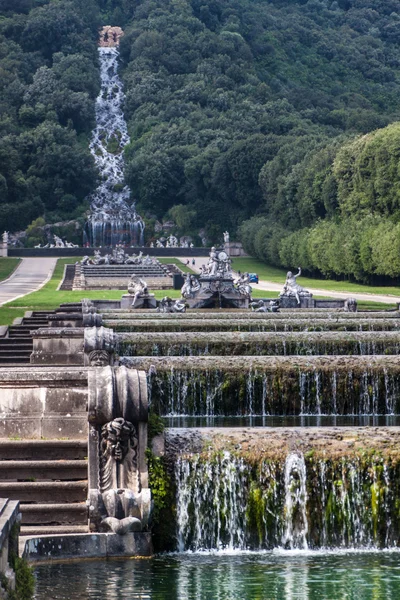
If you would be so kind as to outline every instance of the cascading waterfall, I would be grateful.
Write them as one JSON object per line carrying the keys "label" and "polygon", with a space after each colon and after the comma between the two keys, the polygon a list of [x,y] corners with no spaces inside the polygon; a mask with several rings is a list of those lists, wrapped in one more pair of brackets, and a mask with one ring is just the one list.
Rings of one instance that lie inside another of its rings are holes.
{"label": "cascading waterfall", "polygon": [[283,546],[292,549],[308,549],[307,538],[308,525],[306,511],[307,496],[306,483],[306,468],[304,458],[302,454],[292,453],[286,459],[284,477],[285,499],[284,509],[285,529],[283,539]]}
{"label": "cascading waterfall", "polygon": [[225,451],[177,458],[175,473],[177,493],[176,502],[178,550],[259,549],[284,548],[288,549],[327,548],[393,548],[399,545],[400,517],[396,500],[398,496],[400,463],[392,458],[385,459],[372,453],[368,456],[343,456],[336,459],[317,458],[296,452],[282,458],[266,458],[255,464],[251,458],[241,457]]}
{"label": "cascading waterfall", "polygon": [[117,48],[99,47],[99,54],[101,73],[101,90],[96,102],[96,127],[93,133],[90,149],[100,173],[100,184],[91,198],[90,214],[85,227],[85,242],[94,247],[105,246],[114,246],[120,243],[130,246],[143,244],[144,223],[135,210],[134,206],[130,201],[130,190],[125,184],[123,171],[124,165],[123,148],[130,142],[122,109],[124,97],[122,83],[117,73],[119,52]]}
{"label": "cascading waterfall", "polygon": [[318,368],[286,372],[278,369],[271,373],[256,368],[239,372],[225,371],[221,369],[205,370],[172,368],[168,370],[151,370],[148,377],[149,385],[149,398],[154,410],[159,414],[165,416],[219,416],[316,415],[391,415],[400,410],[400,382],[397,371],[367,369],[363,371],[353,371],[349,369],[327,370]]}

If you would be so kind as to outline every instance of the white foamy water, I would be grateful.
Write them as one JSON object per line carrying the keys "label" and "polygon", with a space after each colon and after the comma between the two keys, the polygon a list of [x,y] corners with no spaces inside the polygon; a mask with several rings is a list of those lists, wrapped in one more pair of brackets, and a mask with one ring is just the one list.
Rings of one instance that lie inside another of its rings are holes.
{"label": "white foamy water", "polygon": [[118,60],[119,52],[117,48],[99,48],[99,55],[101,71],[101,90],[96,102],[96,127],[93,133],[90,148],[100,174],[100,183],[91,198],[90,214],[86,226],[86,238],[92,246],[113,246],[119,243],[127,245],[143,245],[143,236],[144,224],[130,200],[130,189],[125,185],[123,149],[130,140],[122,108],[124,96],[122,83],[118,75]]}

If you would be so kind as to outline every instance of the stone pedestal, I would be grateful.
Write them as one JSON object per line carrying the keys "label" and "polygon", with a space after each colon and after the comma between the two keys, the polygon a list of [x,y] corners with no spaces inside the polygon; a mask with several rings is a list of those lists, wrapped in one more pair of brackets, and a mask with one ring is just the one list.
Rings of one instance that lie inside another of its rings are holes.
{"label": "stone pedestal", "polygon": [[237,242],[225,242],[224,245],[224,249],[228,256],[232,257],[247,256],[245,252],[241,243]]}
{"label": "stone pedestal", "polygon": [[249,305],[249,298],[241,294],[233,285],[233,281],[232,277],[222,277],[208,275],[199,277],[200,289],[194,293],[193,298],[185,298],[185,301],[189,308],[231,308],[248,309]]}
{"label": "stone pedestal", "polygon": [[315,302],[311,293],[306,295],[300,295],[300,304],[298,304],[297,299],[293,296],[282,295],[279,299],[280,301],[280,308],[285,309],[309,309],[315,307]]}
{"label": "stone pedestal", "polygon": [[126,294],[122,296],[121,303],[121,309],[157,309],[157,301],[154,294],[141,295],[137,298],[134,307],[132,304],[134,299],[134,295],[130,294]]}

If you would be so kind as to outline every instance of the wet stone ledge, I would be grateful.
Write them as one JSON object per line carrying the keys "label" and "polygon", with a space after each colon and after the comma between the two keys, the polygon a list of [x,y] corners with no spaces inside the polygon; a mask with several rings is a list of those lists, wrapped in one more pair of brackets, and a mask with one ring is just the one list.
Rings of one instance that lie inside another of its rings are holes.
{"label": "wet stone ledge", "polygon": [[211,332],[226,331],[247,331],[251,332],[276,331],[327,331],[331,330],[344,331],[371,331],[400,330],[400,319],[359,319],[355,320],[347,319],[280,319],[276,320],[264,319],[243,319],[239,320],[225,319],[221,315],[221,319],[133,319],[115,319],[103,318],[103,324],[107,327],[113,328],[116,332],[186,332],[207,331]]}
{"label": "wet stone ledge", "polygon": [[198,332],[148,333],[144,336],[139,333],[119,333],[118,338],[118,353],[123,356],[182,356],[215,355],[219,356],[260,355],[371,355],[379,354],[396,355],[400,353],[400,332],[308,332],[269,332],[265,333],[255,332],[212,332],[208,333]]}

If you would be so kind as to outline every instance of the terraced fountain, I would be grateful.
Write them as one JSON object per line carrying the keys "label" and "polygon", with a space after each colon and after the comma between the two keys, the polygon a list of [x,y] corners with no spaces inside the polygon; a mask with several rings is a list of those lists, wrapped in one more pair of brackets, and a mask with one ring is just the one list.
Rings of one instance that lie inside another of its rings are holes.
{"label": "terraced fountain", "polygon": [[[387,577],[374,575],[375,597],[396,598],[399,592],[392,553],[379,554],[382,549],[395,551],[399,547],[400,525],[400,383],[400,312],[394,311],[348,313],[324,310],[256,314],[249,311],[221,310],[193,310],[181,315],[144,310],[129,311],[98,302],[98,313],[82,317],[90,328],[76,329],[77,315],[70,311],[65,318],[74,327],[41,329],[33,337],[34,349],[31,360],[41,367],[66,358],[56,349],[58,341],[72,340],[76,351],[72,369],[80,369],[89,388],[107,382],[110,367],[90,367],[87,361],[93,351],[93,340],[106,339],[103,354],[111,357],[114,386],[122,400],[125,372],[147,378],[153,453],[149,454],[149,485],[153,496],[152,534],[155,551],[180,551],[184,554],[165,556],[149,563],[151,573],[142,566],[133,566],[134,578],[148,594],[176,592],[174,598],[214,597],[251,599],[252,580],[263,572],[263,590],[271,589],[271,598],[341,598],[349,591],[348,568],[357,570],[353,591],[371,576],[374,566]],[[137,585],[119,564],[107,563],[107,572],[97,564],[79,567],[82,577],[98,589],[112,581],[114,593],[127,587],[133,593]],[[39,568],[39,599],[54,585],[54,567]],[[322,596],[312,595],[314,569],[318,570]],[[67,567],[56,574],[60,592],[70,574]],[[330,583],[339,565],[342,570],[334,590]],[[212,564],[218,564],[219,575],[206,576]],[[218,593],[222,576],[230,594]],[[295,578],[300,576],[303,592],[296,594]],[[77,582],[73,597],[86,598]],[[377,554],[350,554],[340,560],[341,553],[356,552]],[[157,415],[167,428],[161,434]],[[49,341],[53,355],[43,350]],[[210,559],[208,552],[219,554]]]}
{"label": "terraced fountain", "polygon": [[[175,498],[167,521],[171,523],[169,545],[184,550],[291,548],[295,549],[389,547],[398,547],[400,520],[398,513],[399,437],[398,420],[400,405],[399,312],[285,311],[273,314],[227,311],[192,311],[180,316],[110,310],[103,312],[103,324],[118,332],[119,364],[147,371],[149,400],[152,411],[163,417],[166,425],[164,464]],[[364,424],[384,424],[379,428],[363,428]],[[295,427],[269,427],[290,423]],[[353,426],[338,427],[338,422]]]}

